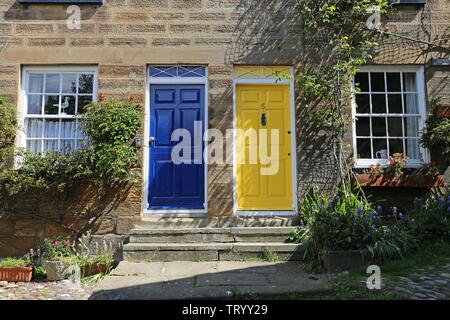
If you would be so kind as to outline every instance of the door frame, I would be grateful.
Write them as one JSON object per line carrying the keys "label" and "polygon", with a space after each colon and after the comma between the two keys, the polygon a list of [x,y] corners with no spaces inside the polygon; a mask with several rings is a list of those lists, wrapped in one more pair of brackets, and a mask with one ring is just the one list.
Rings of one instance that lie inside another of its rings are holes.
{"label": "door frame", "polygon": [[143,214],[148,216],[179,217],[207,216],[208,210],[208,163],[204,161],[203,153],[204,154],[208,152],[208,144],[204,142],[204,147],[202,156],[202,160],[204,165],[204,199],[205,203],[203,209],[158,209],[152,210],[148,209],[149,179],[150,149],[149,140],[150,130],[151,98],[150,85],[184,85],[204,85],[205,102],[204,119],[204,131],[208,130],[208,89],[209,85],[208,78],[208,67],[205,66],[205,77],[193,77],[177,78],[165,77],[151,78],[149,75],[149,68],[154,65],[149,65],[146,69],[145,111],[144,132],[144,137],[142,145],[144,150],[143,179],[143,197],[142,202],[143,210]]}
{"label": "door frame", "polygon": [[[278,80],[274,78],[239,78],[233,77],[233,212],[235,216],[292,216],[296,215],[298,210],[297,201],[297,164],[295,118],[295,104],[294,97],[295,99],[294,82],[287,79],[282,79]],[[292,210],[286,211],[282,211],[270,210],[266,211],[260,210],[251,211],[247,210],[238,210],[237,193],[237,154],[236,131],[236,88],[239,84],[262,85],[283,85],[290,84],[290,106],[291,118],[292,146],[292,169],[293,199]],[[294,68],[290,66],[291,74],[294,75]]]}

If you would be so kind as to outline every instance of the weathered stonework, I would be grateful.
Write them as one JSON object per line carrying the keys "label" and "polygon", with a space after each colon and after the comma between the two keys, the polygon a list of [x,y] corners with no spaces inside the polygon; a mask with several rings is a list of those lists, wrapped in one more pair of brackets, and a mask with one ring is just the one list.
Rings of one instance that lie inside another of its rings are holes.
{"label": "weathered stonework", "polygon": [[[300,20],[293,12],[294,0],[270,0],[254,1],[232,0],[108,0],[103,6],[81,5],[81,30],[69,30],[65,24],[67,5],[21,5],[15,0],[3,0],[0,4],[0,95],[10,98],[13,102],[20,103],[19,95],[22,66],[92,65],[98,67],[98,93],[108,98],[128,99],[132,97],[145,108],[146,74],[147,66],[153,64],[195,64],[209,66],[209,127],[224,131],[233,127],[233,99],[232,72],[234,64],[273,65],[293,65],[297,71],[301,67],[300,61],[302,37]],[[81,188],[65,201],[35,201],[23,199],[18,206],[18,214],[0,219],[0,256],[21,254],[35,246],[43,236],[69,235],[70,231],[88,225],[99,238],[109,238],[119,243],[141,219],[143,190],[142,182],[126,190],[102,199],[95,196],[95,190]],[[324,135],[308,131],[308,124],[297,123],[297,164],[299,197],[304,196],[315,184],[331,191],[337,180],[336,166]],[[426,66],[427,101],[437,96],[450,101],[449,66],[432,67],[428,64],[432,57],[448,56],[450,52],[409,41],[390,38],[376,53],[374,64],[417,64]],[[410,37],[430,41],[449,37],[449,2],[445,0],[429,0],[426,5],[399,6],[401,14],[387,22],[392,30],[405,33]],[[233,171],[230,165],[211,165],[208,170],[209,216],[233,216]],[[345,136],[351,151],[352,137],[351,132]],[[143,153],[137,169],[143,171]],[[90,221],[94,216],[100,216],[91,226]],[[297,104],[297,116],[302,106]],[[448,47],[448,41],[439,43]]]}

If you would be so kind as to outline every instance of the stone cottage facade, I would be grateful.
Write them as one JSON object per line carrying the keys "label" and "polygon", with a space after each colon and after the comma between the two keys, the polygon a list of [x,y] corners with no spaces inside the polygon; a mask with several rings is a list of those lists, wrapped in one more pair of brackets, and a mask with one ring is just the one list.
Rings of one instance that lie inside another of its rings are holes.
{"label": "stone cottage facade", "polygon": [[[224,134],[239,124],[239,97],[236,93],[242,93],[242,106],[255,95],[262,94],[287,107],[288,117],[281,120],[286,127],[288,162],[292,164],[287,171],[291,184],[287,186],[288,201],[272,210],[274,215],[295,215],[296,202],[315,185],[331,190],[337,179],[335,165],[326,146],[321,146],[296,118],[301,106],[296,103],[297,96],[294,84],[287,82],[274,89],[273,70],[295,75],[301,67],[299,53],[302,36],[299,17],[293,13],[295,0],[107,0],[102,4],[76,4],[80,9],[81,18],[80,29],[67,27],[67,19],[77,11],[68,11],[69,4],[30,4],[15,0],[3,0],[0,4],[0,95],[7,97],[17,105],[21,119],[29,123],[42,121],[63,123],[72,121],[70,125],[77,125],[69,115],[82,108],[83,104],[102,96],[127,100],[131,97],[142,105],[146,123],[138,138],[142,140],[141,157],[138,169],[142,174],[142,181],[98,200],[92,187],[81,186],[65,201],[56,203],[49,198],[39,201],[25,200],[18,205],[17,214],[0,219],[0,256],[22,254],[44,237],[63,236],[94,220],[89,229],[95,237],[117,241],[127,238],[129,230],[154,213],[160,216],[171,210],[179,210],[180,214],[213,217],[237,217],[239,212],[259,214],[261,208],[237,204],[237,169],[231,164],[208,164],[203,179],[204,198],[199,200],[200,206],[179,205],[176,209],[162,202],[152,211],[150,177],[151,128],[151,104],[158,108],[171,98],[197,105],[204,127],[217,129]],[[357,162],[358,168],[368,167],[369,162],[384,159],[389,141],[392,150],[415,151],[419,160],[418,130],[423,124],[431,98],[439,96],[448,103],[450,99],[449,65],[432,58],[449,58],[450,3],[446,0],[428,0],[423,3],[398,6],[400,14],[395,21],[388,21],[391,29],[406,38],[391,39],[377,54],[371,66],[358,75],[368,87],[363,99],[378,99],[381,95],[394,101],[403,95],[403,109],[411,106],[405,99],[414,99],[416,119],[405,120],[410,131],[396,134],[396,139],[383,138],[386,134],[365,134],[366,128],[350,128],[347,137],[350,145],[349,150],[371,160]],[[74,146],[83,141],[81,137],[54,131],[23,128],[16,144],[38,151],[51,143]],[[76,89],[64,87],[76,78]],[[178,112],[161,108],[161,120],[165,113]],[[268,85],[265,92],[257,85]],[[382,90],[374,88],[379,83],[383,84]],[[277,190],[267,191],[276,197]],[[268,181],[266,187],[274,186]]]}

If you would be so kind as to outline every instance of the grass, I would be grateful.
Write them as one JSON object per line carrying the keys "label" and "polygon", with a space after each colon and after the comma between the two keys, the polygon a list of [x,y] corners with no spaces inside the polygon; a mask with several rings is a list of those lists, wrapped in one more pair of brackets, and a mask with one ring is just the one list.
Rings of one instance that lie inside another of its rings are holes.
{"label": "grass", "polygon": [[265,247],[263,252],[264,258],[265,261],[270,262],[275,262],[279,261],[279,259],[277,253],[275,249],[271,247]]}
{"label": "grass", "polygon": [[[371,290],[367,289],[364,283],[361,283],[361,278],[367,279],[368,275],[365,268],[360,268],[341,275],[330,281],[330,290],[320,292],[294,293],[270,295],[248,295],[232,297],[236,299],[260,299],[283,300],[321,300],[326,299],[349,300],[391,300],[408,299],[408,296],[402,294],[394,293],[382,287],[380,290]],[[414,254],[409,256],[402,260],[387,261],[380,266],[381,270],[381,276],[383,283],[387,280],[392,280],[399,276],[406,276],[413,281],[422,282],[418,277],[409,276],[409,273],[422,269],[433,268],[439,272],[440,268],[444,269],[446,264],[450,263],[450,243],[437,243],[425,246],[419,251]]]}

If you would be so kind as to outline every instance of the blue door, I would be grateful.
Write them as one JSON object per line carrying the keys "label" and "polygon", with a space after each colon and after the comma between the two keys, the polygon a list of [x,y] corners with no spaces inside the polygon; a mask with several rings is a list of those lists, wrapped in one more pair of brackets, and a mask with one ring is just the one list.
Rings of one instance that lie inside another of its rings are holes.
{"label": "blue door", "polygon": [[[153,210],[158,209],[205,209],[204,165],[203,161],[194,163],[194,159],[203,154],[204,143],[199,142],[197,133],[197,143],[201,146],[194,149],[194,131],[195,121],[197,121],[197,128],[201,128],[200,134],[203,135],[205,119],[205,104],[204,85],[150,85],[150,154],[148,208]],[[171,159],[172,150],[180,141],[171,141],[172,132],[177,129],[187,129],[191,136],[191,162],[176,164]]]}

